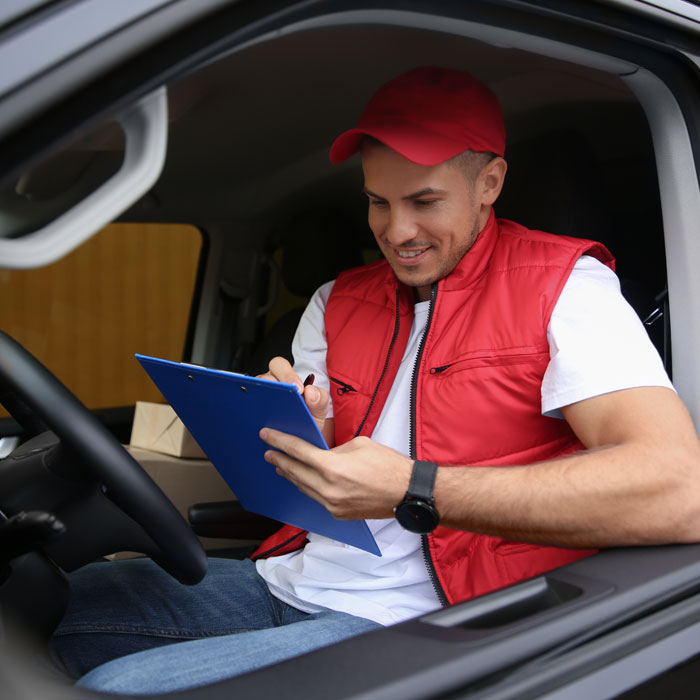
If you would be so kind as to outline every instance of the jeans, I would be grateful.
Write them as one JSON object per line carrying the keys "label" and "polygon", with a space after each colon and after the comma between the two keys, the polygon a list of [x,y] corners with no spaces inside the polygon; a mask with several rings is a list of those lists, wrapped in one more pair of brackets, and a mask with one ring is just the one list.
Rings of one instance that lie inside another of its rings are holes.
{"label": "jeans", "polygon": [[128,694],[154,694],[207,684],[275,663],[379,627],[378,623],[344,613],[332,611],[310,614],[299,611],[272,596],[250,560],[210,559],[208,573],[200,584],[189,588],[178,583],[149,560],[136,559],[112,563],[91,564],[70,576],[71,596],[67,612],[52,640],[52,650],[83,687],[109,692]]}

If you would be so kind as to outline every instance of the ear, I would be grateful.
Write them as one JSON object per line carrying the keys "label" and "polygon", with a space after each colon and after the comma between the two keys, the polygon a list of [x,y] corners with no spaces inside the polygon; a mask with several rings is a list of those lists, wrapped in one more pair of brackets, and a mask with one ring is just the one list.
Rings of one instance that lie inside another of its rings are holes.
{"label": "ear", "polygon": [[500,194],[504,181],[507,169],[507,162],[501,157],[496,157],[487,163],[477,177],[477,190],[481,204],[485,206],[492,206]]}

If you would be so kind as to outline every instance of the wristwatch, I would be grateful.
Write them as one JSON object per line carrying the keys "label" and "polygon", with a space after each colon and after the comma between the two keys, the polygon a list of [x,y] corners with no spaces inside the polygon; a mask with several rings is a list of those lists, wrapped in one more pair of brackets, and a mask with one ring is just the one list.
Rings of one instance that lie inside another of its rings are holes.
{"label": "wristwatch", "polygon": [[427,534],[433,531],[439,523],[439,515],[434,503],[433,493],[436,474],[438,465],[434,463],[420,460],[415,460],[410,481],[407,492],[404,498],[394,509],[396,518],[400,525],[408,531],[420,534]]}

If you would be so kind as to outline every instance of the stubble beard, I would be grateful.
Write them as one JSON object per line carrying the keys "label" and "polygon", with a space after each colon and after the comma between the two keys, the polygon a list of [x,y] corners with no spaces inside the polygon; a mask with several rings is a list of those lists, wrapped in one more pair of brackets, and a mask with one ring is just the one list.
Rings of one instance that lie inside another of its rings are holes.
{"label": "stubble beard", "polygon": [[439,268],[436,272],[428,273],[426,277],[418,279],[411,272],[411,270],[398,265],[385,255],[385,256],[398,280],[407,286],[415,288],[429,286],[450,274],[456,267],[473,246],[477,239],[479,233],[478,224],[479,223],[475,222],[469,239],[464,247],[453,252],[448,258],[441,262]]}

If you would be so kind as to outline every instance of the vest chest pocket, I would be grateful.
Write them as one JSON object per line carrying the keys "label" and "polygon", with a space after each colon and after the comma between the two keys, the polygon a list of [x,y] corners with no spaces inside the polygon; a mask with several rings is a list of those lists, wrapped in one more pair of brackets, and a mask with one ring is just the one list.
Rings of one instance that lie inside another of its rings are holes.
{"label": "vest chest pocket", "polygon": [[473,353],[468,356],[458,358],[453,361],[434,363],[429,368],[430,375],[440,379],[445,379],[455,374],[468,370],[474,370],[523,365],[542,364],[546,365],[550,361],[548,346],[542,350],[522,352],[512,352],[474,355]]}
{"label": "vest chest pocket", "polygon": [[510,460],[512,455],[524,453],[542,443],[549,443],[554,437],[549,432],[559,430],[559,426],[548,425],[553,420],[541,416],[541,385],[549,360],[549,348],[543,351],[496,354],[464,355],[453,362],[430,362],[425,365],[418,385],[417,442],[421,454],[429,454],[432,461],[457,464],[518,463]]}
{"label": "vest chest pocket", "polygon": [[347,383],[340,379],[333,377],[329,377],[331,384],[331,388],[332,396],[335,397],[336,396],[341,397],[350,392],[355,392],[357,391],[352,385]]}

